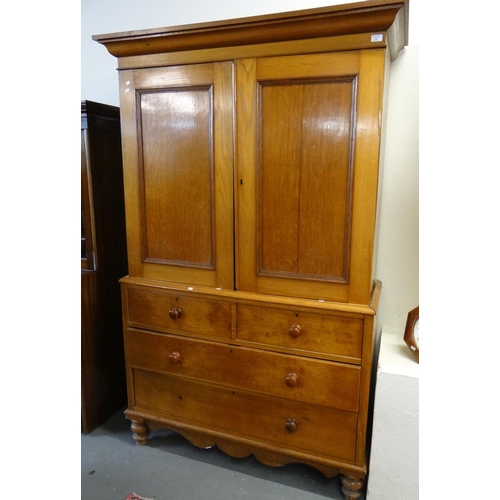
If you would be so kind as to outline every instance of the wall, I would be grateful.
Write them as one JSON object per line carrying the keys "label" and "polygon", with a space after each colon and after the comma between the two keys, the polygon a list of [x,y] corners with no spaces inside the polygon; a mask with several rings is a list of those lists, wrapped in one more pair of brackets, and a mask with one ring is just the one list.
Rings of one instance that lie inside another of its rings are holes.
{"label": "wall", "polygon": [[383,332],[378,366],[373,419],[373,432],[367,488],[366,500],[419,500],[419,366],[400,335]]}
{"label": "wall", "polygon": [[[408,312],[419,304],[418,268],[418,52],[418,0],[414,0],[410,5],[409,45],[392,65],[388,108],[385,157],[381,198],[376,278],[383,282],[383,291],[379,309],[378,322],[388,332],[403,333]],[[81,98],[119,106],[118,79],[116,68],[116,59],[108,53],[105,47],[91,40],[91,35],[217,20],[289,11],[352,2],[329,0],[255,0],[251,2],[236,2],[232,0],[185,0],[181,2],[169,0],[82,0],[81,51],[82,78]]]}

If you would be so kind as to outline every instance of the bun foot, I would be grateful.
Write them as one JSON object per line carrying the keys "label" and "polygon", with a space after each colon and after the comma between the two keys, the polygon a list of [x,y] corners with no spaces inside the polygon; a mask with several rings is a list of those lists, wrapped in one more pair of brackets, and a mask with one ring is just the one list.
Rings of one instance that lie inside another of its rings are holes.
{"label": "bun foot", "polygon": [[145,423],[133,420],[131,422],[131,429],[133,433],[133,437],[137,445],[145,445],[149,436],[149,429]]}
{"label": "bun foot", "polygon": [[342,486],[342,490],[345,496],[346,500],[356,500],[360,497],[361,493],[364,483],[364,479],[356,478],[348,476],[342,474],[341,477]]}

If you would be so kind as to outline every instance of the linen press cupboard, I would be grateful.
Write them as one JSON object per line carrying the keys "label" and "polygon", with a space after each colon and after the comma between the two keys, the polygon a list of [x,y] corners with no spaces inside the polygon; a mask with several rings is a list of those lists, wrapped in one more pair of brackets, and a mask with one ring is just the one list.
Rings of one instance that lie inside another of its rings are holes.
{"label": "linen press cupboard", "polygon": [[377,349],[375,315],[382,285],[373,277],[379,167],[382,141],[384,93],[387,89],[388,67],[407,42],[408,2],[392,0],[373,1],[234,20],[94,36],[118,61],[123,152],[129,274],[121,280],[128,393],[127,415],[137,444],[146,444],[150,429],[171,428],[201,448],[216,445],[228,454],[240,457],[252,454],[269,466],[301,461],[317,468],[329,477],[340,473],[346,498],[358,498],[367,472],[371,380]]}

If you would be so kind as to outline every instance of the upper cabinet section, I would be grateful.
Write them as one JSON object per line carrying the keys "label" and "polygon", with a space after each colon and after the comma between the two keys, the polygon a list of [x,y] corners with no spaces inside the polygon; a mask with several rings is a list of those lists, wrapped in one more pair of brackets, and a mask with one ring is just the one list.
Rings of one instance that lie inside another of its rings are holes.
{"label": "upper cabinet section", "polygon": [[119,61],[129,272],[131,278],[166,281],[176,286],[221,288],[242,297],[240,292],[368,305],[374,279],[373,264],[385,78],[390,61],[407,44],[408,2],[391,0],[375,0],[345,5],[213,23],[95,36]]}

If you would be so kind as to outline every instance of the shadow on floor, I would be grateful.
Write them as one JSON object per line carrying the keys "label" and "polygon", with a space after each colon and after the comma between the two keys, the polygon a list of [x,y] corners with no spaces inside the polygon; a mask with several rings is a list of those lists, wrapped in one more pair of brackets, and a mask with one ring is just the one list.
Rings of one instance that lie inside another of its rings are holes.
{"label": "shadow on floor", "polygon": [[[271,467],[261,463],[253,455],[243,458],[235,458],[225,454],[216,447],[205,449],[197,448],[181,435],[169,429],[161,429],[151,432],[146,446],[159,451],[175,455],[201,463],[208,464],[263,480],[298,489],[330,499],[344,499],[341,489],[340,476],[328,478],[315,468],[307,465],[298,463],[288,464],[282,467]],[[130,446],[131,454],[137,446],[133,439],[129,421],[124,417],[124,408],[115,414],[92,433],[92,436],[106,435]],[[365,497],[363,493],[358,500],[363,500]]]}

